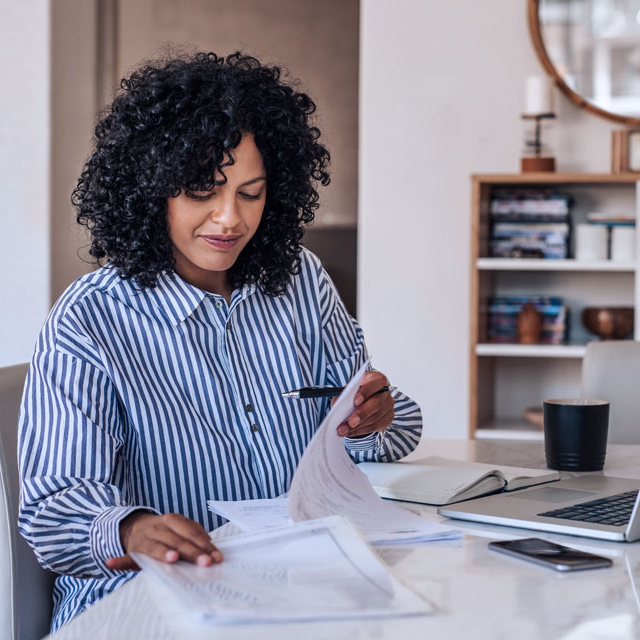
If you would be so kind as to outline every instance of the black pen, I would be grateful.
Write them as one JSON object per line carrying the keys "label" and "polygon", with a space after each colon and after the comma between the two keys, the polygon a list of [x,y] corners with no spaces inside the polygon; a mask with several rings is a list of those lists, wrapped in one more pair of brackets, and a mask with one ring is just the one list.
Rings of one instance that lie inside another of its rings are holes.
{"label": "black pen", "polygon": [[[343,391],[344,387],[304,387],[299,389],[281,393],[283,397],[298,399],[304,399],[330,397],[338,396]],[[375,393],[383,393],[389,391],[389,386],[385,385]]]}

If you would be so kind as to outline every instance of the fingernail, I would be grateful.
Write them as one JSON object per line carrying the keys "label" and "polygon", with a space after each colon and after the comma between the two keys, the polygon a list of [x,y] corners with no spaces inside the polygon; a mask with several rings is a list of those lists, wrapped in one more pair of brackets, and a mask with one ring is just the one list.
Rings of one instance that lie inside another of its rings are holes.
{"label": "fingernail", "polygon": [[212,560],[211,556],[210,556],[206,554],[202,554],[197,557],[197,558],[196,562],[198,566],[205,567],[210,566]]}
{"label": "fingernail", "polygon": [[355,406],[359,406],[364,401],[364,397],[360,394],[359,394],[355,396],[354,402]]}
{"label": "fingernail", "polygon": [[344,436],[347,434],[348,430],[348,428],[344,425],[342,425],[338,427],[337,432],[339,436]]}
{"label": "fingernail", "polygon": [[179,554],[174,550],[170,550],[165,553],[165,558],[167,562],[173,562],[177,560],[179,556]]}
{"label": "fingernail", "polygon": [[360,418],[357,416],[354,417],[348,420],[348,423],[351,428],[356,427],[360,422]]}

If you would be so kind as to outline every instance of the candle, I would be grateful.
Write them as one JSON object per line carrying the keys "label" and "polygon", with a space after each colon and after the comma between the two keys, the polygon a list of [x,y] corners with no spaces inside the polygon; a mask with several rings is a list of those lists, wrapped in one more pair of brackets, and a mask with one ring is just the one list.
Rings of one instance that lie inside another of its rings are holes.
{"label": "candle", "polygon": [[526,78],[525,91],[525,109],[524,113],[527,115],[533,115],[553,112],[551,90],[550,82],[548,76],[529,76]]}

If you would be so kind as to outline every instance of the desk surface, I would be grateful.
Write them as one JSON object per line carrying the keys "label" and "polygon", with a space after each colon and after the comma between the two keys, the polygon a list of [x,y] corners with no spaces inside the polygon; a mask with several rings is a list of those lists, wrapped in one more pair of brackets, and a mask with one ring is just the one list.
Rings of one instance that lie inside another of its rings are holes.
{"label": "desk surface", "polygon": [[[195,626],[160,592],[155,590],[144,573],[81,614],[68,625],[50,638],[54,640],[106,640],[131,638],[137,640],[227,639],[272,638],[279,640],[295,638],[342,640],[387,639],[400,640],[434,638],[514,639],[518,640],[556,638],[575,640],[579,638],[616,638],[622,640],[640,637],[640,544],[603,542],[511,528],[450,521],[467,533],[461,541],[379,549],[383,558],[398,576],[408,582],[436,607],[436,613],[429,617],[401,620],[279,625],[252,625],[220,628]],[[486,550],[489,540],[532,536],[542,537],[613,558],[613,567],[565,575]],[[542,443],[501,441],[432,441],[421,443],[420,453],[515,466],[545,467]],[[609,445],[604,474],[640,479],[640,446]],[[433,508],[425,507],[425,517],[441,520]]]}

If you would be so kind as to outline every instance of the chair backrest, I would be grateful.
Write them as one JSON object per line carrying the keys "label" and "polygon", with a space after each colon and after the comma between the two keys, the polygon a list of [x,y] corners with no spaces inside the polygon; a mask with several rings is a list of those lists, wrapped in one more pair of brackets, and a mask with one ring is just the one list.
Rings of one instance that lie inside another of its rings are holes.
{"label": "chair backrest", "polygon": [[39,565],[33,552],[19,533],[17,526],[19,499],[19,479],[17,461],[17,432],[19,408],[28,364],[0,368],[0,637],[15,640],[36,640],[49,633],[52,605],[52,591],[55,574],[44,569]]}
{"label": "chair backrest", "polygon": [[608,442],[619,444],[640,444],[640,341],[593,341],[588,344],[582,366],[581,394],[583,398],[591,398],[610,401],[609,437]]}

